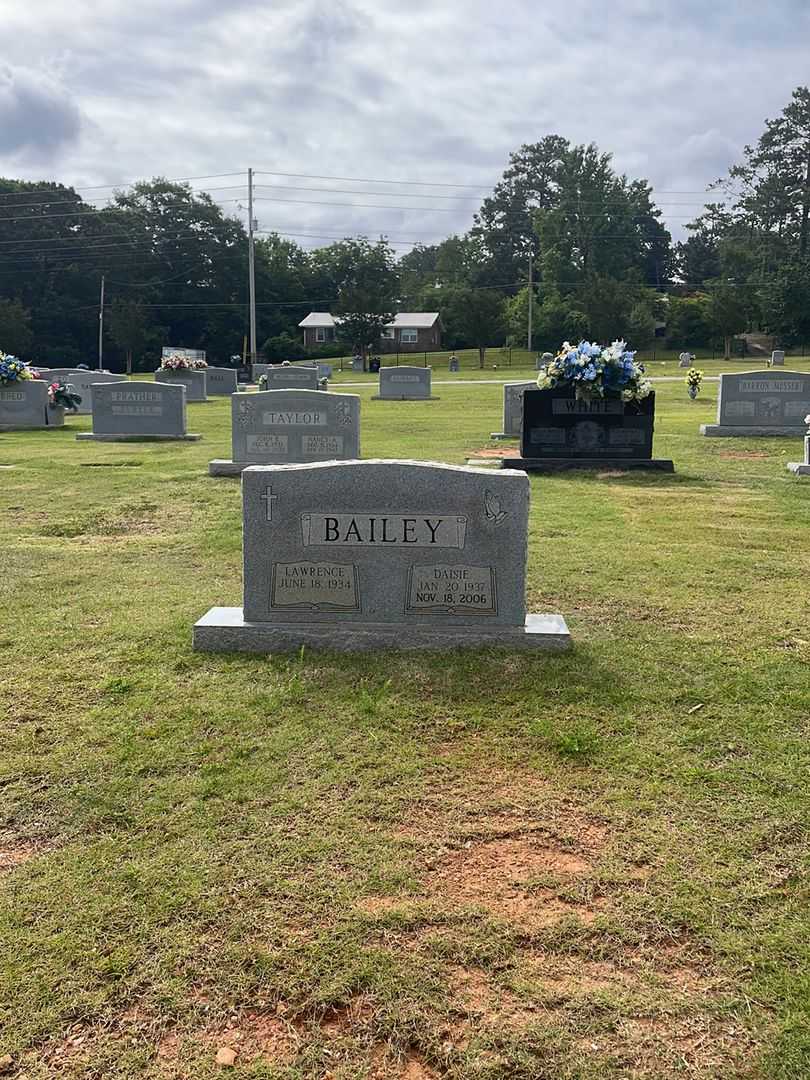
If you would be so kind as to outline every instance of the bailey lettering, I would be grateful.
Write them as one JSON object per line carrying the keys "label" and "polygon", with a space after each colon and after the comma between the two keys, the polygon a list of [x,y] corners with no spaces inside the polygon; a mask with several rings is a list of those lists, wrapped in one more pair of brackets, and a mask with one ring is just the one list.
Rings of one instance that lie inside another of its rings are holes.
{"label": "bailey lettering", "polygon": [[357,546],[390,545],[464,549],[467,521],[465,517],[436,515],[348,514],[327,514],[311,513],[301,515],[302,538],[305,546]]}

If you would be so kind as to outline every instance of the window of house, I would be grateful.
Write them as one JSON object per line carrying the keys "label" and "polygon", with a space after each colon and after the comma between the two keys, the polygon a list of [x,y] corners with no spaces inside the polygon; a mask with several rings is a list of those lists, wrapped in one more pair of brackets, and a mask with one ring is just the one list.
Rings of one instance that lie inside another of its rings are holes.
{"label": "window of house", "polygon": [[381,336],[383,340],[395,340],[395,331],[393,327],[387,327],[383,329]]}
{"label": "window of house", "polygon": [[327,339],[326,334],[326,328],[322,327],[317,327],[315,331],[315,338],[316,342],[321,343],[326,342]]}
{"label": "window of house", "polygon": [[402,344],[416,344],[418,341],[418,331],[415,329],[402,329],[400,333],[400,340]]}

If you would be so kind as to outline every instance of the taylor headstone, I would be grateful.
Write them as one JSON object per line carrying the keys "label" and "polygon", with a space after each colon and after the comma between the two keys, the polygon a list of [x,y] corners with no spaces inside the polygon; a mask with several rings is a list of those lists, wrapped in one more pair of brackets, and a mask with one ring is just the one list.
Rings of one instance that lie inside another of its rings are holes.
{"label": "taylor headstone", "polygon": [[64,426],[64,410],[60,408],[51,408],[48,403],[48,383],[44,380],[24,379],[0,385],[0,431]]}
{"label": "taylor headstone", "polygon": [[154,374],[155,381],[171,385],[179,385],[184,387],[186,391],[186,403],[192,403],[207,402],[207,380],[206,369],[195,370],[191,369],[178,369],[174,370],[158,369]]}
{"label": "taylor headstone", "polygon": [[205,369],[206,381],[206,390],[209,395],[216,396],[225,396],[234,394],[238,391],[237,374],[236,369],[210,366]]}
{"label": "taylor headstone", "polygon": [[431,400],[431,386],[432,370],[426,367],[406,366],[382,367],[379,372],[379,394],[374,396],[374,400]]}
{"label": "taylor headstone", "polygon": [[801,436],[805,434],[804,418],[810,411],[810,373],[767,370],[720,375],[716,424],[701,425],[701,434],[708,436]]}
{"label": "taylor headstone", "polygon": [[526,615],[525,603],[529,486],[526,474],[430,463],[394,460],[249,467],[242,475],[244,576],[242,608],[212,608],[194,627],[194,648],[203,651],[273,652],[312,647],[340,651],[380,650],[385,648],[446,650],[453,647],[566,648],[571,640],[564,619],[557,615]]}
{"label": "taylor headstone", "polygon": [[232,398],[232,460],[217,459],[209,462],[209,474],[213,476],[238,475],[248,466],[254,464],[279,464],[354,459],[360,457],[360,400],[359,396],[311,390],[294,389],[264,391]]}
{"label": "taylor headstone", "polygon": [[523,401],[526,391],[538,388],[536,382],[532,381],[505,383],[503,389],[503,430],[499,432],[493,432],[490,437],[497,440],[509,438],[519,438],[521,434],[523,414]]}
{"label": "taylor headstone", "polygon": [[188,434],[186,428],[186,389],[182,384],[134,382],[123,384],[93,384],[92,432],[77,434],[77,440],[114,441],[198,441],[200,434]]}

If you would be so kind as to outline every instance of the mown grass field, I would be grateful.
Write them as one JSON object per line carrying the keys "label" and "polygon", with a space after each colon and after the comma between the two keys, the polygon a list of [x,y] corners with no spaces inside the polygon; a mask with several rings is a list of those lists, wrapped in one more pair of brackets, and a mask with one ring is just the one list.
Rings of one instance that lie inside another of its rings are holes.
{"label": "mown grass field", "polygon": [[[236,1051],[233,1076],[282,1080],[702,1078],[797,1079],[810,1075],[810,892],[807,884],[810,679],[810,483],[788,476],[784,463],[800,459],[800,440],[706,440],[696,432],[715,415],[716,383],[690,404],[681,382],[659,384],[655,455],[675,459],[676,475],[595,473],[533,479],[528,609],[563,612],[577,641],[570,655],[511,655],[496,650],[435,655],[225,657],[191,653],[191,626],[211,605],[241,603],[239,482],[207,477],[207,461],[230,454],[227,400],[189,407],[189,430],[204,433],[200,444],[87,444],[73,439],[90,418],[69,418],[65,430],[0,435],[0,742],[0,1060],[15,1078],[210,1078],[222,1074],[217,1051]],[[362,386],[363,456],[463,461],[500,426],[501,388],[444,385],[430,403],[376,403]]]}

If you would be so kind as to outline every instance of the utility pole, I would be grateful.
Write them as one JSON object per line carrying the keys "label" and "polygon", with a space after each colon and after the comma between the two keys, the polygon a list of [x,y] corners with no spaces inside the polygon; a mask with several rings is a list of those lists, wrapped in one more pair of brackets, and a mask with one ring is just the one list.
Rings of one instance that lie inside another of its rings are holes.
{"label": "utility pole", "polygon": [[98,350],[98,370],[101,370],[103,366],[103,336],[104,314],[105,280],[105,274],[101,276],[100,296],[99,321]]}
{"label": "utility pole", "polygon": [[533,324],[533,251],[530,251],[529,258],[528,283],[528,319],[527,348],[530,354],[532,352]]}
{"label": "utility pole", "polygon": [[255,285],[254,236],[253,189],[253,170],[249,167],[248,172],[248,229],[249,249],[248,253],[249,261],[249,334],[251,363],[256,363],[256,308]]}

